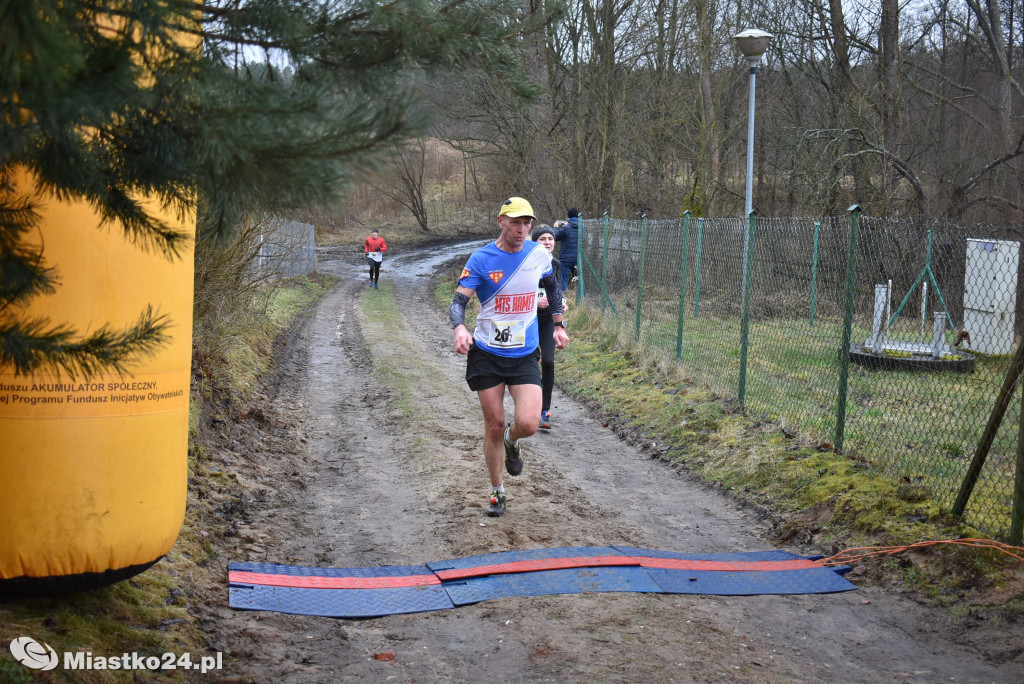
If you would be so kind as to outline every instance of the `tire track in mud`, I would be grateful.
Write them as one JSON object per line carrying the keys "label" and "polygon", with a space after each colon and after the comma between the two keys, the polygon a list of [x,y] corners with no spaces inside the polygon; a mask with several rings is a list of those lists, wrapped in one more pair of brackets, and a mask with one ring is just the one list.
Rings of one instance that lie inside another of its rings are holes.
{"label": "tire track in mud", "polygon": [[[322,258],[322,269],[343,278],[287,341],[258,410],[266,419],[261,432],[240,436],[250,450],[247,459],[230,461],[255,499],[238,541],[222,549],[222,562],[248,560],[342,567],[414,564],[481,553],[527,548],[618,544],[696,552],[769,549],[757,520],[735,503],[621,441],[582,406],[555,391],[555,429],[527,440],[525,474],[507,480],[509,514],[497,520],[483,516],[487,484],[479,406],[463,379],[466,359],[453,352],[450,329],[433,301],[429,278],[403,274],[396,259],[382,275],[387,291],[366,292],[359,268]],[[1024,672],[1021,656],[1002,665],[986,662],[981,643],[954,644],[946,623],[934,612],[879,589],[820,596],[739,597],[591,594],[510,598],[445,611],[354,621],[229,610],[224,587],[202,623],[225,653],[226,674],[246,682],[401,681],[748,681],[753,682],[1012,681]],[[358,306],[361,296],[388,296],[392,288],[401,319],[417,334],[401,336]],[[375,661],[376,653],[394,654],[393,660]]]}

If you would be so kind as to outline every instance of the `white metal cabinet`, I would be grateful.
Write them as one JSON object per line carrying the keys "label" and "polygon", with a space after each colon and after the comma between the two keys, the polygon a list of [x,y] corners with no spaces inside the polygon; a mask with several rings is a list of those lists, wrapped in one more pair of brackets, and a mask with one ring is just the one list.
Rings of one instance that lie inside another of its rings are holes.
{"label": "white metal cabinet", "polygon": [[1009,354],[1013,350],[1015,311],[1019,256],[1019,241],[968,239],[967,244],[964,301],[964,330],[969,333],[971,341],[968,348],[979,353],[997,355]]}

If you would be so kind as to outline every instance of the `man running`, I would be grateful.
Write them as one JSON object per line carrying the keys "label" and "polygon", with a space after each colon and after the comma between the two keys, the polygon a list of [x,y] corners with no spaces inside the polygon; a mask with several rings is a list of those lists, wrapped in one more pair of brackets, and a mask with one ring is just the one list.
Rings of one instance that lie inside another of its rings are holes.
{"label": "man running", "polygon": [[[477,392],[484,418],[484,452],[491,485],[490,502],[485,514],[492,517],[504,515],[506,508],[506,497],[503,485],[502,462],[511,476],[519,475],[523,469],[522,450],[518,440],[534,435],[538,427],[542,398],[538,345],[539,341],[536,309],[538,284],[543,285],[549,302],[555,327],[554,337],[557,348],[564,349],[568,343],[561,304],[562,296],[551,265],[551,256],[543,246],[528,239],[534,217],[531,205],[524,198],[512,197],[501,205],[497,221],[501,232],[495,241],[472,254],[460,276],[450,311],[456,352],[468,355],[466,377],[470,389]],[[475,293],[481,303],[473,334],[465,326],[465,307]],[[503,400],[506,386],[515,406],[512,425],[506,427]]]}
{"label": "man running", "polygon": [[560,277],[560,287],[563,292],[567,291],[573,270],[576,266],[578,254],[579,212],[574,206],[567,211],[568,221],[556,222],[555,241],[561,243],[559,250],[559,257],[561,270]]}
{"label": "man running", "polygon": [[364,249],[367,259],[369,267],[370,288],[378,289],[379,273],[383,255],[387,248],[386,242],[379,235],[378,230],[374,229],[369,237],[365,241]]}

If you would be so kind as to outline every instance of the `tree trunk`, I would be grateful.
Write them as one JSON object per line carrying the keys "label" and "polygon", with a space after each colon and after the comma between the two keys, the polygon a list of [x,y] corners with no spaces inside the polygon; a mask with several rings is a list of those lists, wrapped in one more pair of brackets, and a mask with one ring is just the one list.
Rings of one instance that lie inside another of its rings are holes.
{"label": "tree trunk", "polygon": [[[528,168],[527,172],[528,186],[518,191],[530,199],[536,212],[552,217],[561,216],[557,193],[557,160],[553,159],[551,134],[554,120],[553,103],[549,65],[549,51],[545,32],[539,30],[529,37],[525,52],[527,68],[532,78],[543,90],[530,112],[527,131],[529,139],[526,143]],[[543,0],[523,0],[522,11],[526,18],[543,11]]]}
{"label": "tree trunk", "polygon": [[[899,0],[881,0],[881,18],[879,30],[879,59],[880,109],[883,147],[888,153],[899,156],[900,132],[899,83],[898,78],[899,56]],[[883,215],[891,214],[890,207],[897,190],[896,177],[890,164],[885,164],[882,169],[883,187],[883,205],[880,210]]]}
{"label": "tree trunk", "polygon": [[699,215],[707,215],[712,212],[715,202],[715,192],[720,179],[721,156],[718,117],[712,90],[711,76],[713,68],[713,56],[714,42],[712,9],[708,0],[701,0],[697,10],[699,21],[698,48],[700,64],[700,87],[702,106],[700,166],[698,186],[694,193],[699,195],[694,198],[698,207]]}
{"label": "tree trunk", "polygon": [[[836,94],[839,99],[840,125],[844,128],[863,128],[859,119],[857,101],[861,99],[857,86],[853,78],[846,24],[841,0],[829,0],[833,54],[835,61]],[[870,171],[863,155],[857,154],[860,150],[855,140],[851,138],[846,148],[852,157],[850,164],[854,183],[854,194],[853,201],[862,205],[868,203],[872,195],[869,177]]]}

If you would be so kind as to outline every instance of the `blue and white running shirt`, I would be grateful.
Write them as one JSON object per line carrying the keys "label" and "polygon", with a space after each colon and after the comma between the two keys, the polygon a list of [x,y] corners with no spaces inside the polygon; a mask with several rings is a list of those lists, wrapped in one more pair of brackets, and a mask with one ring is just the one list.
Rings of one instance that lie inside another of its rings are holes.
{"label": "blue and white running shirt", "polygon": [[526,241],[518,253],[503,252],[494,242],[473,253],[462,271],[458,285],[475,290],[481,306],[473,336],[476,344],[482,349],[493,354],[506,357],[521,357],[530,354],[538,347],[539,341],[536,311],[538,284],[541,278],[552,273],[551,254],[539,243]]}

